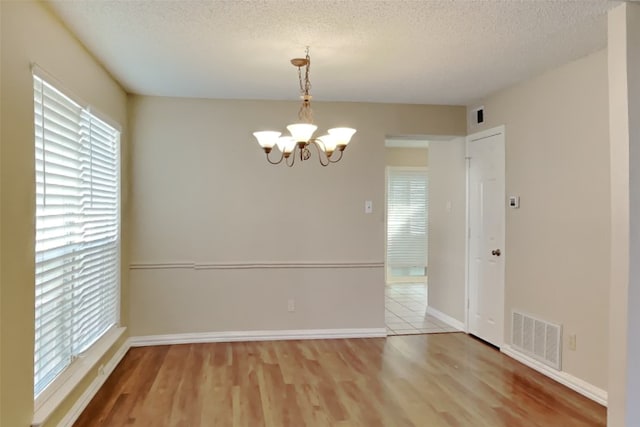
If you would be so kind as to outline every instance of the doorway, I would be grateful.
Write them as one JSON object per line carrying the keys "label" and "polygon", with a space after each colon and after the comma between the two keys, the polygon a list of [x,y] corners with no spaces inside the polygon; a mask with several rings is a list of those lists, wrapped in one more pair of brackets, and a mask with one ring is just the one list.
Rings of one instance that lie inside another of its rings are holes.
{"label": "doorway", "polygon": [[505,150],[504,127],[499,127],[467,136],[468,182],[468,227],[469,231],[467,257],[467,328],[468,332],[498,347],[502,346],[504,339],[504,281],[505,251]]}
{"label": "doorway", "polygon": [[389,138],[386,142],[386,196],[385,223],[386,227],[385,274],[386,284],[385,295],[387,335],[395,335],[449,332],[451,328],[439,320],[427,314],[428,230],[428,140],[412,138]]}

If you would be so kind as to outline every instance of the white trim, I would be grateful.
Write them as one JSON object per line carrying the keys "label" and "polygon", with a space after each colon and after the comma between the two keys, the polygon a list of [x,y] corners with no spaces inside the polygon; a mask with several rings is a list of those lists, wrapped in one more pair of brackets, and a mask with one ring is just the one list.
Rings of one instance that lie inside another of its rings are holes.
{"label": "white trim", "polygon": [[191,262],[177,262],[161,262],[155,263],[149,262],[145,262],[129,263],[129,270],[142,270],[165,269],[195,269],[195,263]]}
{"label": "white trim", "polygon": [[505,135],[505,126],[503,125],[498,126],[471,134],[466,137],[467,142],[477,141],[483,139],[500,134]]}
{"label": "white trim", "polygon": [[411,139],[389,138],[385,138],[385,148],[400,148],[423,149],[428,149],[429,145],[429,139]]}
{"label": "white trim", "polygon": [[466,169],[465,174],[465,231],[465,275],[464,318],[464,331],[469,334],[469,305],[470,307],[469,294],[470,268],[470,219],[470,158],[468,155],[468,146],[465,138],[465,165]]}
{"label": "white trim", "polygon": [[50,416],[71,393],[75,388],[95,367],[95,366],[111,347],[120,339],[126,328],[121,327],[112,329],[108,332],[85,353],[79,357],[55,380],[51,383],[35,401],[34,405],[35,409],[32,424],[33,427],[39,426],[45,423]]}
{"label": "white trim", "polygon": [[269,262],[264,263],[203,263],[195,264],[195,270],[223,269],[307,269],[362,268],[380,268],[385,265],[381,262],[291,262],[287,263]]}
{"label": "white trim", "polygon": [[383,223],[384,231],[384,265],[385,285],[389,284],[388,269],[388,243],[387,245],[388,239],[388,192],[389,170],[389,166],[385,166],[384,196],[384,219]]}
{"label": "white trim", "polygon": [[465,324],[462,322],[436,309],[431,306],[427,306],[426,311],[427,314],[432,316],[452,327],[460,331],[465,331]]}
{"label": "white trim", "polygon": [[503,345],[499,351],[548,377],[560,383],[582,395],[606,407],[607,406],[608,392],[568,373],[564,371],[556,370],[540,362],[521,353],[514,348],[508,345]]}
{"label": "white trim", "polygon": [[98,375],[91,383],[84,392],[78,399],[73,406],[61,420],[57,427],[71,427],[82,413],[124,357],[131,346],[129,340],[126,340],[110,360],[100,371]]}
{"label": "white trim", "polygon": [[256,331],[238,331],[216,332],[190,333],[159,335],[138,336],[129,338],[132,347],[181,344],[202,343],[229,342],[269,341],[288,340],[331,339],[356,338],[368,338],[387,337],[386,328],[366,328],[362,329],[290,330]]}
{"label": "white trim", "polygon": [[134,270],[175,269],[214,270],[221,270],[266,269],[325,269],[329,268],[333,269],[338,268],[380,268],[384,267],[384,262],[334,262],[330,261],[324,262],[306,262],[302,261],[288,262],[254,262],[218,263],[210,262],[198,263],[190,262],[170,261],[168,262],[138,262],[129,264],[129,269]]}

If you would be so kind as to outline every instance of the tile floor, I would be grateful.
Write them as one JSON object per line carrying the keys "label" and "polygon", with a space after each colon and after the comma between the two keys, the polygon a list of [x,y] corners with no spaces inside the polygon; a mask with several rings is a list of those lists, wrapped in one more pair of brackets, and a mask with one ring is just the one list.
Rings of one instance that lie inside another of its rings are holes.
{"label": "tile floor", "polygon": [[451,327],[434,317],[426,314],[426,285],[423,283],[403,283],[399,284],[390,284],[386,286],[385,293],[385,311],[387,331],[388,335],[399,335],[452,332],[457,332],[457,329]]}

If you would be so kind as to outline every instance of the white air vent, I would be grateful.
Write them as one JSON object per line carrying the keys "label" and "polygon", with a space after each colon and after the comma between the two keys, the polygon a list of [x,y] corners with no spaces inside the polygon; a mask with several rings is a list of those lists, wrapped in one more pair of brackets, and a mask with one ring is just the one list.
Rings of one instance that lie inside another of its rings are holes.
{"label": "white air vent", "polygon": [[519,312],[512,311],[512,344],[515,349],[547,365],[559,370],[561,369],[561,350],[562,330],[561,326],[544,321]]}

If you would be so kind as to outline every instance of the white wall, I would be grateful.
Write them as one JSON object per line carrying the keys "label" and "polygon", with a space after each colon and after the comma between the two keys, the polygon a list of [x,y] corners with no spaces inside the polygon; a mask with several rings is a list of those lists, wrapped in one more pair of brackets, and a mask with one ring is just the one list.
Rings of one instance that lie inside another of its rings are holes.
{"label": "white wall", "polygon": [[[506,194],[521,196],[521,209],[506,211],[506,296],[505,319],[509,319],[515,309],[564,326],[563,370],[602,389],[607,389],[607,361],[610,246],[610,212],[607,57],[606,51],[600,51],[495,94],[480,102],[485,108],[485,123],[481,126],[469,123],[468,134],[500,125],[506,125]],[[568,336],[577,334],[577,350],[572,352],[568,346]],[[510,342],[510,328],[508,323],[505,329],[505,342]]]}
{"label": "white wall", "polygon": [[[314,103],[316,121],[319,126],[350,125],[358,129],[341,162],[326,168],[319,167],[315,152],[311,160],[291,168],[269,165],[250,133],[261,128],[286,125],[299,108],[297,102],[197,100],[133,96],[131,106],[133,153],[133,218],[130,320],[132,335],[173,334],[191,332],[360,328],[384,328],[384,205],[385,135],[463,134],[466,128],[464,107],[344,103]],[[374,214],[364,214],[364,200],[373,200]],[[287,300],[296,300],[296,312],[287,313]],[[283,263],[279,268],[268,268],[270,263]],[[335,263],[349,264],[335,269]],[[320,263],[318,267],[301,264]]]}
{"label": "white wall", "polygon": [[463,323],[465,319],[464,303],[465,299],[465,266],[466,176],[465,145],[464,137],[450,141],[442,141],[430,142],[429,189],[430,193],[429,214],[429,246],[428,301],[429,307],[447,315]]}

